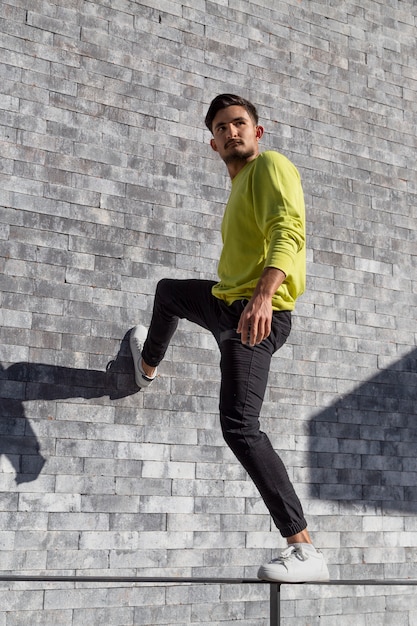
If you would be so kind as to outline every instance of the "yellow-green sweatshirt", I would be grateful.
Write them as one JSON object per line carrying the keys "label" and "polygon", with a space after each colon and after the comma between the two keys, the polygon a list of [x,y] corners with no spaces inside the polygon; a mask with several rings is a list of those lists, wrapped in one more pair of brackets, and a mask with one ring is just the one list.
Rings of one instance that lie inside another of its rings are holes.
{"label": "yellow-green sweatshirt", "polygon": [[250,299],[257,283],[265,267],[274,267],[280,269],[286,274],[286,278],[273,297],[272,304],[274,310],[294,310],[296,298],[305,290],[306,259],[305,250],[305,213],[304,200],[300,177],[297,169],[286,157],[274,151],[265,151],[244,166],[232,180],[232,187],[222,222],[222,231],[223,248],[218,266],[219,282],[212,288],[213,295],[229,304],[239,299]]}

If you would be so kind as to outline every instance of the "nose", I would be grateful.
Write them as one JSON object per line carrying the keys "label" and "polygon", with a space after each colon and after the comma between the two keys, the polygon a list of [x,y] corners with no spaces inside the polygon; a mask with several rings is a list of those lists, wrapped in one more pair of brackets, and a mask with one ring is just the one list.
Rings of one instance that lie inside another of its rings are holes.
{"label": "nose", "polygon": [[232,123],[231,123],[227,125],[227,139],[233,138],[237,136],[237,127]]}

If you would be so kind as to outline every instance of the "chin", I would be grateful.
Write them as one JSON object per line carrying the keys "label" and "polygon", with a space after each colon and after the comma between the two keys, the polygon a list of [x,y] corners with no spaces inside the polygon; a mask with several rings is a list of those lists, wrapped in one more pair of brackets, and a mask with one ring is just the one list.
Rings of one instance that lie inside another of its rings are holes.
{"label": "chin", "polygon": [[255,151],[243,151],[245,152],[238,151],[233,152],[235,153],[226,154],[223,159],[226,164],[239,161],[245,161],[251,158],[255,155]]}

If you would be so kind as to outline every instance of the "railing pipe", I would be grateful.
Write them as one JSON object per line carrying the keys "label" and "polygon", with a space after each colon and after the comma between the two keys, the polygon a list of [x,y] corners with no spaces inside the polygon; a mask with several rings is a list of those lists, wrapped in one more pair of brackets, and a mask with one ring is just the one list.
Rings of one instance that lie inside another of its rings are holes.
{"label": "railing pipe", "polygon": [[[48,582],[96,583],[122,583],[143,584],[147,583],[160,584],[261,584],[268,584],[270,588],[270,626],[280,626],[281,620],[280,602],[281,598],[281,587],[284,583],[264,581],[254,578],[237,578],[187,577],[139,576],[94,576],[72,575],[42,575],[4,574],[0,577],[0,582]],[[355,580],[333,580],[320,582],[298,583],[286,583],[284,584],[311,585],[352,586],[417,586],[417,579],[359,579]]]}

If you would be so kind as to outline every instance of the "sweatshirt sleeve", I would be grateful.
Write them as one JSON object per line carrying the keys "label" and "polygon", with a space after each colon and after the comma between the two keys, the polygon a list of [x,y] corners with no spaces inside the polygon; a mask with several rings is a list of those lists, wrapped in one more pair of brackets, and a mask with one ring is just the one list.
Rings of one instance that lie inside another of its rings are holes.
{"label": "sweatshirt sleeve", "polygon": [[296,255],[305,246],[305,213],[304,200],[300,176],[298,170],[285,156],[272,151],[263,153],[258,159],[254,173],[252,186],[255,217],[258,226],[264,235],[267,247],[265,267],[275,267],[282,270],[287,276],[291,273]]}

